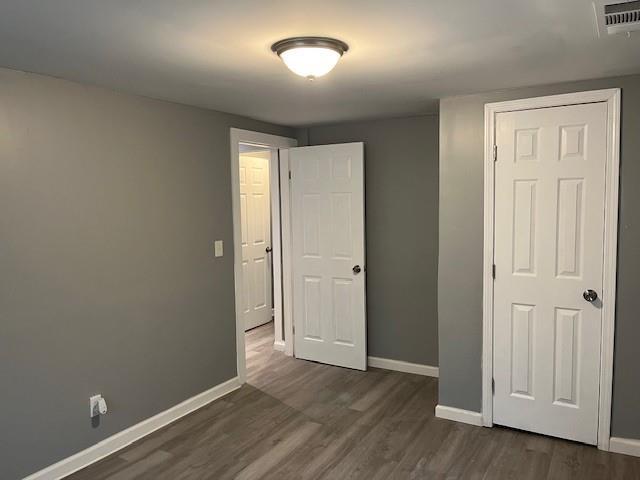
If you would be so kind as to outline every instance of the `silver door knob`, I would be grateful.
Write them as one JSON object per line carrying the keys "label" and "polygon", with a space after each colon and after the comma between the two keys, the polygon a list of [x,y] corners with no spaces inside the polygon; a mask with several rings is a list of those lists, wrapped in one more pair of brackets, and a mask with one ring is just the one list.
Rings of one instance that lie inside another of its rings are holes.
{"label": "silver door knob", "polygon": [[359,265],[355,265],[352,269],[353,273],[355,274],[359,274],[362,270],[360,266]]}
{"label": "silver door knob", "polygon": [[269,245],[268,248],[267,246],[265,250],[266,252],[267,253],[271,253],[272,251],[272,249]]}
{"label": "silver door knob", "polygon": [[591,289],[590,289],[583,291],[583,298],[588,302],[594,302],[598,297],[598,296],[597,292]]}

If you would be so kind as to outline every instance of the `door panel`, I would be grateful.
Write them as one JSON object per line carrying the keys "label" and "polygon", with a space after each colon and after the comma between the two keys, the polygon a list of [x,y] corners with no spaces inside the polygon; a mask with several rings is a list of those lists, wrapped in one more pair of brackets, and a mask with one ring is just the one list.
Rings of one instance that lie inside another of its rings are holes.
{"label": "door panel", "polygon": [[579,278],[581,271],[580,265],[583,259],[581,254],[582,244],[582,234],[581,221],[584,214],[583,209],[583,190],[584,179],[560,179],[558,183],[558,211],[556,261],[556,276],[563,278]]}
{"label": "door panel", "polygon": [[[364,160],[362,143],[294,148],[288,150],[292,174],[291,187],[293,298],[293,318],[295,329],[295,353],[297,357],[351,368],[366,369],[366,335],[364,245]],[[353,272],[354,265],[360,265],[360,273]]]}
{"label": "door panel", "polygon": [[581,316],[581,311],[573,309],[559,308],[555,308],[555,349],[554,388],[553,401],[575,406],[577,405],[577,394],[576,390],[578,378],[576,374],[579,370],[580,354],[579,356],[578,347]]}
{"label": "door panel", "polygon": [[303,299],[304,317],[302,335],[304,339],[323,341],[321,320],[322,308],[321,287],[322,277],[305,276],[303,279],[304,285]]}
{"label": "door panel", "polygon": [[533,332],[535,317],[535,306],[514,304],[512,308],[511,317],[512,342],[511,367],[511,394],[533,398],[533,390],[532,386],[533,372],[534,332]]}
{"label": "door panel", "polygon": [[269,164],[270,152],[266,152],[240,154],[240,195],[243,281],[243,310],[245,322],[245,331],[268,322],[272,320],[272,299],[271,295],[272,267],[270,256],[266,248],[271,246],[271,231],[269,181]]}
{"label": "door panel", "polygon": [[496,116],[496,140],[498,155],[495,167],[495,254],[496,276],[494,288],[494,423],[593,444],[597,443],[598,403],[600,366],[601,313],[599,301],[588,303],[581,294],[587,288],[602,292],[607,107],[605,103],[590,104],[501,113]]}
{"label": "door panel", "polygon": [[536,244],[534,240],[535,237],[536,217],[535,213],[537,180],[515,180],[514,185],[514,217],[512,237],[513,239],[513,272],[517,275],[535,275],[535,252]]}

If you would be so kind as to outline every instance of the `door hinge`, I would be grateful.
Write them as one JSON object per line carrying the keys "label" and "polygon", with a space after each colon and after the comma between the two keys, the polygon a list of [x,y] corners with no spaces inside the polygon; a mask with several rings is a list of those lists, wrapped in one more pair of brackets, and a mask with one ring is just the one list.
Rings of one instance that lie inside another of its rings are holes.
{"label": "door hinge", "polygon": [[492,378],[492,384],[491,386],[492,390],[492,394],[495,394],[495,380],[496,379]]}
{"label": "door hinge", "polygon": [[494,144],[493,147],[493,157],[495,163],[497,160],[497,153],[498,149],[497,144]]}
{"label": "door hinge", "polygon": [[494,263],[492,266],[492,277],[495,281],[496,275],[496,266]]}
{"label": "door hinge", "polygon": [[292,178],[292,174],[290,170],[288,173],[288,176],[291,181]]}

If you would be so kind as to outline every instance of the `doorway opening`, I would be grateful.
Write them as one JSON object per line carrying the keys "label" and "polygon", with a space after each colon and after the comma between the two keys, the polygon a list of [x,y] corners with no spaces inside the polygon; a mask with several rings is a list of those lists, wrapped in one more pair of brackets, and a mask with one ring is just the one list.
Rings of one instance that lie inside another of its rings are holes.
{"label": "doorway opening", "polygon": [[231,158],[234,252],[237,369],[240,383],[246,382],[247,362],[260,361],[259,351],[284,350],[282,298],[282,249],[280,177],[280,149],[289,148],[297,144],[295,139],[236,129],[231,129]]}
{"label": "doorway opening", "polygon": [[272,241],[272,222],[270,202],[269,171],[271,153],[269,147],[240,143],[239,148],[240,210],[241,220],[241,236],[243,283],[243,298],[242,313],[245,332],[273,321],[273,288]]}
{"label": "doorway opening", "polygon": [[366,370],[366,334],[364,204],[364,145],[360,142],[296,148],[296,140],[231,128],[231,150],[237,355],[238,377],[241,383],[247,382],[247,362],[252,361],[252,371],[260,370],[259,359],[268,358],[274,349],[299,358],[343,367]]}
{"label": "doorway opening", "polygon": [[247,370],[251,372],[259,369],[275,346],[274,327],[274,294],[273,241],[272,236],[273,214],[271,206],[270,171],[272,153],[270,147],[239,142],[239,174],[241,230],[242,306],[241,313],[244,325],[245,337],[245,354]]}

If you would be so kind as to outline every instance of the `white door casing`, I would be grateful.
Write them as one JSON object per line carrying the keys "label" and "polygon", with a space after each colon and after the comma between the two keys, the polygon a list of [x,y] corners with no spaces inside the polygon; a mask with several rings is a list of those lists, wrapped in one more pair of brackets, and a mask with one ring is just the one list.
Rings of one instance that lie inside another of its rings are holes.
{"label": "white door casing", "polygon": [[[494,282],[493,369],[495,388],[493,403],[493,421],[498,424],[593,444],[597,444],[602,322],[603,263],[605,212],[605,171],[607,155],[607,103],[586,104],[496,113],[496,129],[497,161],[495,165],[495,237],[494,258],[496,277]],[[590,304],[583,297],[583,292],[589,289],[597,291],[601,298]]]}
{"label": "white door casing", "polygon": [[283,325],[284,353],[288,356],[294,356],[293,300],[292,239],[291,216],[291,208],[290,173],[289,148],[285,148],[278,151],[280,180],[281,214],[281,222],[282,240],[281,244],[282,254],[282,303]]}
{"label": "white door casing", "polygon": [[343,144],[293,148],[288,151],[292,176],[291,189],[293,320],[296,357],[361,370],[366,370],[365,254],[364,231],[364,151],[362,143]]}
{"label": "white door casing", "polygon": [[242,267],[242,311],[244,318],[244,329],[249,330],[272,320],[272,272],[271,255],[267,250],[271,248],[271,229],[269,179],[269,159],[271,155],[270,151],[266,150],[256,153],[246,153],[240,154],[239,166]]}

